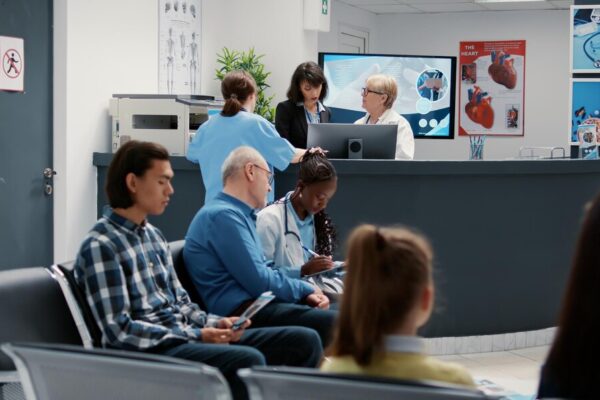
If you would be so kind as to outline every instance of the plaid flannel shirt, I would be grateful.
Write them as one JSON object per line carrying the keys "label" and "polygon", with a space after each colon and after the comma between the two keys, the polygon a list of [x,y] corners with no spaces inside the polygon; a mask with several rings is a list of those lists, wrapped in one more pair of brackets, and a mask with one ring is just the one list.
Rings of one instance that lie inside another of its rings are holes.
{"label": "plaid flannel shirt", "polygon": [[75,265],[76,280],[84,289],[96,321],[102,330],[102,345],[131,350],[141,350],[151,348],[171,340],[201,340],[201,329],[205,326],[214,326],[219,317],[209,316],[192,302],[176,276],[167,241],[158,229],[147,223],[138,225],[120,216],[107,207],[102,218],[97,222],[82,244]]}

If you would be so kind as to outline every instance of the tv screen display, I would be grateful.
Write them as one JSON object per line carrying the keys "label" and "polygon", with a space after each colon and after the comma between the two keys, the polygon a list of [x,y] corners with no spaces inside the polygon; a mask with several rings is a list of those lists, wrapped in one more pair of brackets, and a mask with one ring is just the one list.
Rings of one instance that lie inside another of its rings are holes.
{"label": "tv screen display", "polygon": [[329,86],[329,93],[324,103],[332,109],[332,122],[340,122],[351,123],[363,116],[366,112],[362,107],[361,88],[365,86],[366,79],[372,74],[386,74],[394,76],[398,85],[398,96],[392,108],[407,119],[411,126],[415,138],[430,138],[453,139],[454,133],[455,88],[456,57],[444,56],[423,56],[333,53],[319,53],[319,63],[323,69]]}

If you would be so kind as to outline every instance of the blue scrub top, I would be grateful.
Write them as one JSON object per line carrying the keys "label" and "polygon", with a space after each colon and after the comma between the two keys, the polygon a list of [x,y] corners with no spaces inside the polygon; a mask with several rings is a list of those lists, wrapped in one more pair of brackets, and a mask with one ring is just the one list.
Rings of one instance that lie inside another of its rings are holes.
{"label": "blue scrub top", "polygon": [[[224,161],[233,150],[241,146],[249,146],[255,148],[265,159],[272,171],[272,167],[281,171],[287,168],[295,153],[295,148],[285,139],[280,137],[273,124],[257,114],[241,111],[235,115],[227,117],[220,114],[212,117],[200,126],[193,140],[190,144],[186,155],[187,159],[195,163],[199,163],[204,184],[206,191],[205,204],[214,198],[223,189],[221,168]],[[268,201],[274,201],[274,184],[272,190],[268,195]]]}

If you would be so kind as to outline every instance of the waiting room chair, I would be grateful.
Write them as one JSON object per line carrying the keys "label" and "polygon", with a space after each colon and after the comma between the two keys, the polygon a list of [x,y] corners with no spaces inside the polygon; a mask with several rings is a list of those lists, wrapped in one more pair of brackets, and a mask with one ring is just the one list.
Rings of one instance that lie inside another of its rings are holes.
{"label": "waiting room chair", "polygon": [[384,400],[460,400],[493,399],[481,392],[453,385],[428,381],[419,381],[383,378],[351,374],[337,374],[325,373],[305,368],[279,367],[258,367],[250,369],[241,369],[237,373],[247,386],[251,400],[294,400],[298,399],[357,400],[371,399]]}
{"label": "waiting room chair", "polygon": [[64,263],[51,266],[50,269],[54,277],[59,283],[64,296],[75,322],[82,340],[84,347],[90,349],[96,347],[102,347],[101,343],[102,333],[94,317],[88,302],[84,291],[78,284],[75,278],[74,269],[74,261]]}
{"label": "waiting room chair", "polygon": [[108,400],[140,400],[157,399],[180,400],[231,400],[231,395],[228,385],[218,369],[199,363],[174,358],[143,353],[114,350],[93,349],[64,345],[30,344],[12,344],[8,343],[1,346],[2,350],[11,356],[18,368],[25,394],[26,400]]}
{"label": "waiting room chair", "polygon": [[[86,297],[84,290],[78,284],[75,278],[74,269],[74,261],[51,266],[49,270],[60,285],[62,291],[74,319],[85,348],[98,348],[102,347],[101,343],[102,335],[101,331],[94,317]],[[184,240],[169,243],[175,270],[178,277],[182,285],[188,293],[192,301],[199,305],[202,309],[206,311],[204,303],[193,284],[184,263],[183,254]]]}
{"label": "waiting room chair", "polygon": [[[0,271],[0,343],[14,341],[61,343],[81,345],[82,341],[58,283],[44,267],[33,267]],[[20,381],[12,360],[0,352],[0,386],[9,385],[15,387],[14,383]]]}
{"label": "waiting room chair", "polygon": [[191,301],[199,305],[202,310],[207,311],[205,304],[201,296],[197,290],[189,274],[184,262],[183,251],[185,240],[169,242],[169,244],[175,270],[179,280],[185,290],[187,291]]}

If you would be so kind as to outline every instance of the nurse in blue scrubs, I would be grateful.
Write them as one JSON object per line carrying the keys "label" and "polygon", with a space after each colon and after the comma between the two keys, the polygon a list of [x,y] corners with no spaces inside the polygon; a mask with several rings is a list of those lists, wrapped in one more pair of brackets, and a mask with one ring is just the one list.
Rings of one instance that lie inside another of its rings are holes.
{"label": "nurse in blue scrubs", "polygon": [[[257,95],[257,86],[251,75],[244,71],[233,71],[225,75],[221,85],[221,90],[225,104],[221,113],[212,117],[206,122],[201,125],[188,149],[187,159],[199,164],[206,192],[205,204],[217,195],[222,189],[221,167],[226,157],[236,148],[243,145],[253,147],[265,158],[272,173],[274,168],[285,170],[290,163],[297,163],[307,150],[294,148],[287,140],[280,137],[273,124],[262,117],[253,113],[256,103]],[[273,201],[274,188],[269,194],[269,202]]]}

